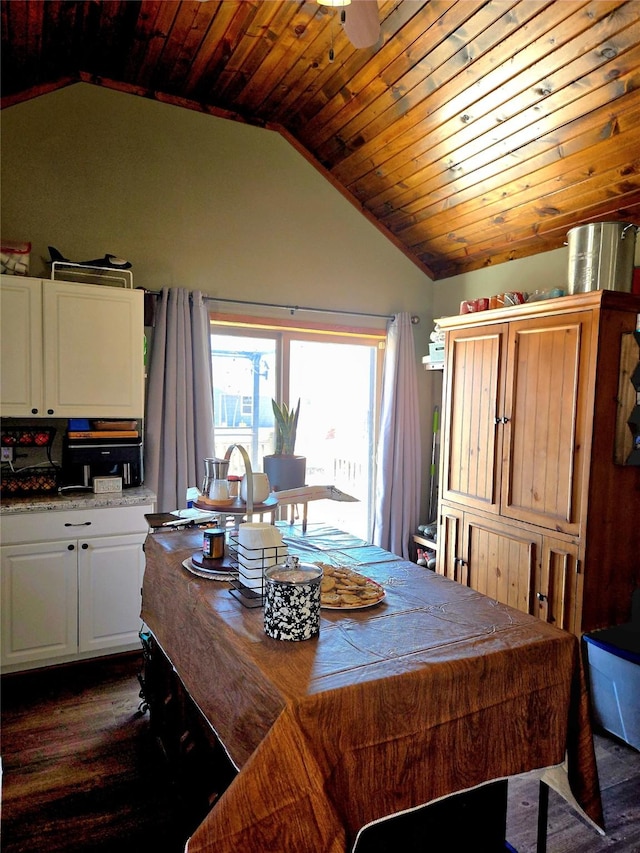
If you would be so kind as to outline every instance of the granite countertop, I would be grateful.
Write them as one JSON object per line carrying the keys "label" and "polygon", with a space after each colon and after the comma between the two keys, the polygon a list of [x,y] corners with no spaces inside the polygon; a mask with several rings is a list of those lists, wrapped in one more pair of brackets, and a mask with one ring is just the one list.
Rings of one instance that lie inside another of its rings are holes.
{"label": "granite countertop", "polygon": [[133,506],[152,503],[156,502],[156,495],[152,490],[142,487],[123,488],[122,492],[102,494],[97,495],[92,492],[78,491],[70,491],[53,495],[12,498],[3,501],[0,507],[0,515],[16,514],[25,512],[107,508]]}

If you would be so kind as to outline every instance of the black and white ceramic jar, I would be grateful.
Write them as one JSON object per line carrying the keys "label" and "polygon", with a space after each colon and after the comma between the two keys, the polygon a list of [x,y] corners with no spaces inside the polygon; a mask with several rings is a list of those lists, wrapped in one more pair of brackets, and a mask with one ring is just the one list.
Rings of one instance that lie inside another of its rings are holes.
{"label": "black and white ceramic jar", "polygon": [[294,641],[306,640],[318,635],[320,626],[320,604],[322,569],[318,566],[300,563],[297,557],[286,557],[285,563],[265,570],[264,628],[267,635],[275,639]]}

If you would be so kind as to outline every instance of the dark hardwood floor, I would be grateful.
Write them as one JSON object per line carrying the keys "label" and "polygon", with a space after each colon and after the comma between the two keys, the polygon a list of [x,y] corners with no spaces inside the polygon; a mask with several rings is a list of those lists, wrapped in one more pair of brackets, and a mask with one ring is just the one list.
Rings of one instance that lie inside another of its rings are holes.
{"label": "dark hardwood floor", "polygon": [[[602,836],[578,816],[559,795],[550,790],[547,838],[547,853],[640,853],[640,753],[612,736],[596,732],[594,738],[607,835]],[[507,821],[507,837],[518,853],[536,853],[536,826],[538,807],[538,781],[529,774],[509,780],[509,793]]]}
{"label": "dark hardwood floor", "polygon": [[[2,847],[3,853],[126,853],[133,850],[172,853],[184,850],[184,843],[201,818],[183,801],[151,734],[148,714],[141,714],[137,675],[141,668],[140,656],[125,656],[86,665],[12,676],[2,679]],[[640,753],[608,736],[597,734],[596,747],[608,834],[602,837],[586,824],[552,791],[549,807],[548,853],[640,853]],[[519,853],[535,853],[538,785],[528,776],[509,783],[508,840]],[[428,851],[436,851],[431,838]]]}
{"label": "dark hardwood floor", "polygon": [[55,853],[111,853],[131,851],[181,852],[191,829],[188,818],[168,776],[164,760],[150,734],[148,714],[141,714],[137,674],[141,668],[141,654],[29,674],[6,676],[2,679],[2,748],[3,774],[2,853]]}

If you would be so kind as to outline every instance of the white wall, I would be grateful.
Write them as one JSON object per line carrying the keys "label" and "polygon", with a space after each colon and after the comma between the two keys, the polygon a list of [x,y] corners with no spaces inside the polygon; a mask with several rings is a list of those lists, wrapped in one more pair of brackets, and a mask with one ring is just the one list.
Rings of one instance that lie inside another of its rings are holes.
{"label": "white wall", "polygon": [[[433,318],[457,313],[462,299],[516,289],[534,290],[566,279],[566,248],[433,283],[327,182],[295,149],[276,133],[87,84],[77,84],[2,111],[0,159],[2,172],[1,227],[3,239],[32,241],[31,274],[49,277],[47,245],[53,245],[74,261],[112,253],[133,261],[134,285],[155,291],[164,286],[184,286],[213,296],[388,315],[404,310],[421,317],[414,334],[420,383],[424,470],[429,470],[432,406],[439,401],[440,375],[423,371],[420,359],[427,351]],[[301,313],[300,318],[380,326],[380,321]],[[240,313],[240,308],[219,302],[219,309]]]}
{"label": "white wall", "polygon": [[432,282],[332,187],[320,174],[277,133],[86,84],[78,84],[2,111],[2,233],[5,239],[28,240],[33,244],[31,275],[48,274],[42,258],[48,258],[47,245],[53,245],[71,259],[84,260],[110,252],[133,261],[134,285],[154,290],[167,286],[183,286],[215,295],[386,314],[404,310],[424,316],[430,313]]}
{"label": "white wall", "polygon": [[433,308],[435,318],[457,314],[462,300],[494,295],[509,291],[523,291],[529,293],[556,287],[567,289],[568,250],[563,248],[528,258],[515,260],[507,263],[461,275],[434,283],[434,293]]}
{"label": "white wall", "polygon": [[[152,290],[179,285],[215,296],[388,315],[404,310],[421,317],[415,336],[427,471],[433,384],[420,365],[432,327],[433,283],[327,182],[291,145],[276,133],[87,84],[77,84],[2,111],[2,192],[2,238],[32,242],[31,275],[49,276],[47,247],[52,244],[71,260],[83,260],[113,253],[133,262],[134,285]],[[300,313],[300,319],[384,327],[385,321],[345,316]],[[242,314],[241,307],[220,303],[211,307]],[[276,316],[289,316],[289,312],[271,311]]]}
{"label": "white wall", "polygon": [[[509,291],[518,291],[530,293],[556,288],[561,288],[568,292],[568,248],[565,247],[528,258],[516,260],[433,283],[433,310],[435,318],[457,314],[462,300],[490,296]],[[635,266],[640,268],[640,238],[637,238],[635,249]]]}

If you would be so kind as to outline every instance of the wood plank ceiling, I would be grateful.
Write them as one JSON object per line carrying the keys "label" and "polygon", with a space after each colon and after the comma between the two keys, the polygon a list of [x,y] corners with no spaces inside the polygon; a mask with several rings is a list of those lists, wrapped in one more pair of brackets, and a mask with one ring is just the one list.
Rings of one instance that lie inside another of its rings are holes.
{"label": "wood plank ceiling", "polygon": [[438,279],[561,247],[571,226],[598,221],[640,221],[640,0],[559,0],[378,0],[381,35],[374,47],[354,49],[340,25],[340,13],[308,0],[229,0],[206,2],[167,0],[7,0],[2,1],[2,104],[3,108],[80,80],[278,130],[431,278]]}

